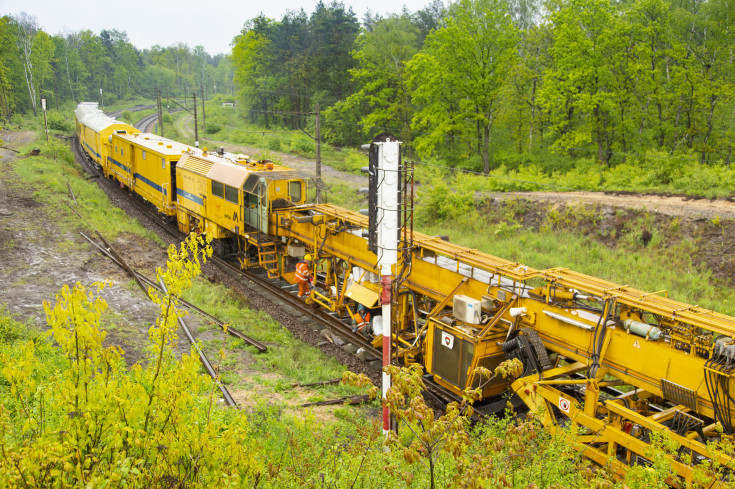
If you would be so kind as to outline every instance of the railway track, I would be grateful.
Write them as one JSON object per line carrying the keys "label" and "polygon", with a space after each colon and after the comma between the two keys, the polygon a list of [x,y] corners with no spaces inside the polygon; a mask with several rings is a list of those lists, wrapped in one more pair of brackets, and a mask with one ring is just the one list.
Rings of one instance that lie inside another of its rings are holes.
{"label": "railway track", "polygon": [[[137,112],[141,111],[155,108],[155,104],[145,105],[140,104],[125,110],[131,112]],[[111,117],[116,118],[120,117],[123,111],[123,110],[107,112],[105,114]]]}
{"label": "railway track", "polygon": [[[154,124],[158,123],[158,115],[155,113],[141,119],[138,123],[133,126],[137,128],[143,132],[152,132],[151,128]],[[167,113],[171,114],[182,110],[184,109],[178,108],[168,109]]]}
{"label": "railway track", "polygon": [[[248,287],[254,284],[261,290],[276,300],[291,307],[300,314],[323,326],[331,332],[333,336],[339,337],[346,344],[352,344],[365,352],[365,356],[374,359],[382,359],[382,352],[373,347],[369,339],[359,333],[353,332],[350,326],[338,317],[315,308],[290,292],[284,282],[278,279],[268,279],[255,272],[240,269],[236,264],[215,255],[209,260],[217,265],[219,269],[235,280]],[[160,230],[177,240],[184,239],[184,234],[179,231],[177,227],[163,219],[145,203],[127,192],[123,192],[111,181],[106,179],[96,164],[90,162],[81,151],[75,136],[72,141],[73,150],[87,171],[102,180],[119,194],[124,194],[130,204],[146,215]],[[453,395],[434,382],[429,376],[425,376],[424,381],[429,395],[436,401],[442,404],[461,400],[458,396]],[[498,406],[493,412],[501,412],[506,408],[507,400],[497,401]],[[483,411],[475,410],[475,418],[487,414]],[[158,116],[153,115],[153,120]]]}

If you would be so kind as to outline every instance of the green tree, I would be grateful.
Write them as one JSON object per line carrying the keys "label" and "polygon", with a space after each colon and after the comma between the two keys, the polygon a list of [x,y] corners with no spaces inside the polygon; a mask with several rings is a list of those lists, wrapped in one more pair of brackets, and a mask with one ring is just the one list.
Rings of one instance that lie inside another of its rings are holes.
{"label": "green tree", "polygon": [[499,0],[461,0],[450,7],[445,26],[432,32],[426,39],[424,48],[409,64],[409,70],[413,97],[418,106],[413,121],[413,129],[422,132],[415,140],[416,150],[422,155],[428,155],[449,136],[460,138],[460,144],[465,141],[476,141],[476,145],[470,143],[467,148],[468,153],[481,153],[484,171],[490,172],[490,142],[491,132],[500,104],[499,95],[514,62],[516,42],[516,33],[505,3]]}
{"label": "green tree", "polygon": [[349,122],[353,113],[357,123],[361,126],[363,135],[373,135],[383,131],[391,132],[401,139],[409,148],[411,139],[410,124],[413,114],[413,108],[407,84],[406,64],[418,51],[419,31],[408,15],[395,15],[376,21],[371,31],[365,33],[358,41],[358,49],[352,53],[358,66],[350,71],[353,83],[359,88],[344,100],[334,105],[325,115],[330,132],[345,136],[355,125],[345,126],[344,122]]}
{"label": "green tree", "polygon": [[12,110],[15,106],[15,95],[11,83],[11,72],[14,63],[17,63],[17,49],[14,36],[13,20],[7,16],[0,17],[0,18],[0,108],[3,118],[9,118]]}
{"label": "green tree", "polygon": [[626,27],[620,20],[610,3],[603,0],[563,0],[551,15],[553,43],[549,49],[553,64],[547,72],[540,94],[541,104],[548,110],[552,125],[557,135],[555,147],[564,151],[579,149],[591,142],[596,145],[597,160],[610,164],[616,136],[621,129],[620,110],[625,108],[626,54],[629,48]]}

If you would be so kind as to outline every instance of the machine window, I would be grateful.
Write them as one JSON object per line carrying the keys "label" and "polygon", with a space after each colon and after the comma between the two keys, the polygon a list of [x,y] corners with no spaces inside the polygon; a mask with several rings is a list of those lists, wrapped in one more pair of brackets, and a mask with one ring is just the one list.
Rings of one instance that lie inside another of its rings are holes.
{"label": "machine window", "polygon": [[124,154],[124,148],[121,147],[120,150],[120,155],[123,156]]}
{"label": "machine window", "polygon": [[297,181],[290,181],[289,184],[289,197],[292,202],[301,202],[301,182]]}
{"label": "machine window", "polygon": [[222,198],[224,198],[224,186],[221,182],[212,181],[211,190],[213,195]]}
{"label": "machine window", "polygon": [[225,200],[232,203],[237,204],[238,202],[238,189],[235,188],[230,186],[225,185]]}
{"label": "machine window", "polygon": [[115,145],[115,153],[118,153],[118,147],[119,146]]}
{"label": "machine window", "polygon": [[142,159],[145,160],[146,160],[146,151],[144,150],[142,150]]}
{"label": "machine window", "polygon": [[166,165],[166,161],[165,158],[162,157],[161,160],[162,169],[165,169]]}

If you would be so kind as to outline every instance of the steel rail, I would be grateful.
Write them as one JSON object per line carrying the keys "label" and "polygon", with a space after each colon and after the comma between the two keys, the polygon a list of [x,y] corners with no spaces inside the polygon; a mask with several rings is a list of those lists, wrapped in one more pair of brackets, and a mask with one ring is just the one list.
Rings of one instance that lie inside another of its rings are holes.
{"label": "steel rail", "polygon": [[353,332],[349,326],[341,320],[333,316],[318,310],[313,309],[312,306],[296,296],[284,291],[277,285],[251,272],[245,271],[240,269],[231,263],[217,257],[210,258],[214,261],[229,273],[241,278],[246,278],[252,281],[278,298],[300,312],[320,322],[329,328],[333,332],[342,337],[347,341],[364,349],[366,353],[378,359],[382,359],[382,352],[374,348],[369,340],[360,334]]}
{"label": "steel rail", "polygon": [[[217,373],[209,361],[206,355],[199,346],[182,317],[177,316],[177,320],[179,325],[184,332],[192,346],[195,348],[205,369],[221,391],[224,399],[228,406],[238,408],[237,404],[229,391],[219,379]],[[159,280],[160,286],[165,294],[169,294],[163,280]]]}
{"label": "steel rail", "polygon": [[[231,326],[227,326],[226,330],[228,334],[240,339],[253,346],[263,353],[267,351],[267,346],[257,340],[253,339]],[[195,311],[204,317],[208,319],[224,330],[225,328],[225,323],[207,312],[183,299],[178,298],[179,303],[187,308]],[[89,236],[82,232],[78,233],[91,244],[95,247],[105,256],[112,260],[119,267],[124,268],[123,264],[108,250],[100,245]],[[157,283],[136,271],[132,270],[136,278],[147,285],[154,288],[160,292],[164,292],[162,288]]]}

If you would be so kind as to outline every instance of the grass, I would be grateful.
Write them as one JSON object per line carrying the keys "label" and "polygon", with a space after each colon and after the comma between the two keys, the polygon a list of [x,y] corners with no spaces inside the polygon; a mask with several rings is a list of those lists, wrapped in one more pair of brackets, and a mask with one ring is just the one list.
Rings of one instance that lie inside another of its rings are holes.
{"label": "grass", "polygon": [[417,226],[420,231],[431,235],[448,234],[454,243],[527,265],[540,270],[557,267],[567,268],[592,276],[649,292],[667,290],[670,298],[735,316],[735,290],[720,283],[712,275],[710,270],[695,264],[692,258],[696,251],[696,242],[684,239],[673,243],[663,239],[666,229],[654,229],[652,239],[648,246],[644,246],[638,239],[641,229],[650,229],[645,216],[629,224],[627,230],[619,237],[617,246],[607,246],[595,238],[570,229],[555,230],[549,225],[537,231],[519,226],[509,233],[487,231],[501,229],[508,226],[507,222],[495,223],[480,216],[476,210],[460,217]]}
{"label": "grass", "polygon": [[[110,204],[106,196],[93,180],[87,180],[83,170],[75,163],[71,150],[66,144],[52,139],[49,143],[41,144],[41,155],[17,160],[13,171],[22,181],[23,188],[31,190],[33,198],[48,205],[50,212],[56,216],[55,220],[63,231],[74,231],[80,229],[86,229],[90,226],[99,231],[108,238],[113,239],[122,233],[134,233],[164,244],[156,234],[146,230],[138,221],[128,218],[122,210]],[[21,154],[27,152],[30,148],[39,146],[37,142],[21,150]],[[70,193],[70,187],[76,199],[76,205]]]}
{"label": "grass", "polygon": [[[221,108],[222,96],[207,100],[205,107],[207,130],[203,129],[201,110],[198,114],[200,127],[199,134],[200,146],[216,147],[223,142],[253,147],[265,151],[285,152],[308,158],[315,158],[316,150],[313,127],[305,131],[285,129],[274,125],[270,128],[265,128],[247,122],[237,108]],[[347,148],[337,148],[323,144],[321,150],[323,163],[339,170],[359,174],[361,167],[366,166],[366,156],[359,151]],[[193,124],[188,123],[184,126],[181,122],[182,118],[191,119],[189,112],[181,111],[172,115],[177,128],[174,132],[182,137],[178,140],[190,145],[194,144]],[[165,129],[171,132],[170,125]]]}
{"label": "grass", "polygon": [[[334,358],[325,356],[321,351],[298,340],[286,329],[280,326],[264,312],[249,309],[240,296],[223,286],[212,284],[200,278],[187,292],[184,298],[236,329],[268,345],[268,351],[261,354],[253,347],[238,339],[228,340],[228,347],[232,349],[243,349],[251,353],[254,364],[261,372],[276,372],[285,377],[289,386],[293,383],[311,383],[341,377],[346,368],[339,364]],[[340,386],[328,386],[327,392],[342,393],[354,393],[353,389]],[[220,331],[218,326],[212,325],[208,329]],[[218,347],[221,340],[211,342]]]}
{"label": "grass", "polygon": [[[33,197],[47,205],[49,213],[56,216],[54,220],[62,232],[70,232],[88,228],[87,223],[99,231],[108,239],[113,240],[122,233],[133,233],[150,239],[163,246],[164,244],[156,234],[146,229],[136,220],[131,218],[110,202],[94,180],[87,180],[86,173],[74,163],[73,154],[64,143],[52,140],[48,146],[34,142],[20,152],[24,153],[32,147],[42,147],[41,155],[17,160],[13,168],[23,188],[35,189]],[[345,368],[332,358],[294,338],[290,332],[279,325],[265,313],[249,309],[240,297],[222,286],[199,280],[185,297],[235,327],[269,345],[269,352],[265,354],[253,354],[254,368],[279,373],[291,382],[307,383],[340,377]],[[332,386],[323,391],[332,393],[353,392],[349,388]],[[254,352],[253,348],[230,340],[229,345]],[[116,317],[105,319],[105,324],[115,331]],[[71,187],[79,205],[74,205],[67,184]],[[62,241],[62,247],[67,250],[71,244],[67,241]],[[212,348],[219,348],[220,341],[212,341]],[[230,382],[236,381],[228,373]],[[209,329],[218,328],[210,325]]]}

